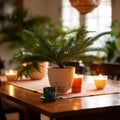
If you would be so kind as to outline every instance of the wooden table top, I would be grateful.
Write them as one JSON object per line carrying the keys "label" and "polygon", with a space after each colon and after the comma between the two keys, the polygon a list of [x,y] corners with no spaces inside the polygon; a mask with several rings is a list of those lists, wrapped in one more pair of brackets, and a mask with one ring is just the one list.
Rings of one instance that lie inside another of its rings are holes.
{"label": "wooden table top", "polygon": [[[84,97],[71,98],[65,99],[59,99],[54,102],[46,102],[41,100],[40,98],[42,95],[42,94],[29,90],[18,87],[14,85],[12,85],[6,82],[2,82],[2,86],[0,88],[0,95],[4,98],[14,102],[18,104],[39,112],[44,114],[50,117],[54,117],[65,116],[74,115],[80,113],[78,114],[83,114],[87,112],[98,111],[104,110],[104,111],[109,109],[120,108],[120,92],[115,94],[100,95]],[[113,81],[113,86],[115,86],[120,88],[120,84],[118,85],[118,83]]]}

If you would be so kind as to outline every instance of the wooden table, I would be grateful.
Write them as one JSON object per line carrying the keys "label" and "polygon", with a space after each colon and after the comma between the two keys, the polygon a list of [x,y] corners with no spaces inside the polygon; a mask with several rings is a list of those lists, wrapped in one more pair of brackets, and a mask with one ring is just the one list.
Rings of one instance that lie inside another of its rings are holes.
{"label": "wooden table", "polygon": [[[41,98],[42,94],[36,92],[12,85],[6,82],[3,82],[1,87],[0,88],[0,95],[1,95],[3,100],[4,100],[10,104],[14,105],[20,109],[24,111],[23,118],[23,120],[40,120],[40,113],[44,114],[49,117],[50,117],[51,120],[55,119],[56,120],[112,120],[117,119],[115,120],[120,120],[120,92],[115,94],[100,95],[85,97],[81,97],[65,99],[59,99],[54,102],[45,102],[40,99],[40,96]],[[113,85],[120,88],[120,85],[119,85],[113,81]]]}

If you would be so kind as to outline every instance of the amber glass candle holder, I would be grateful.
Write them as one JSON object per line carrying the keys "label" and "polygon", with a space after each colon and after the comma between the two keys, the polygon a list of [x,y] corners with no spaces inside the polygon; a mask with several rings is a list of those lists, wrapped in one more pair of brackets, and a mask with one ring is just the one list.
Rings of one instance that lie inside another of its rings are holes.
{"label": "amber glass candle holder", "polygon": [[96,89],[101,89],[105,88],[107,81],[108,76],[107,78],[107,76],[97,75],[99,76],[94,76],[94,82]]}
{"label": "amber glass candle holder", "polygon": [[12,81],[16,79],[17,75],[17,71],[15,70],[7,70],[9,71],[5,71],[5,76],[6,76],[8,81]]}

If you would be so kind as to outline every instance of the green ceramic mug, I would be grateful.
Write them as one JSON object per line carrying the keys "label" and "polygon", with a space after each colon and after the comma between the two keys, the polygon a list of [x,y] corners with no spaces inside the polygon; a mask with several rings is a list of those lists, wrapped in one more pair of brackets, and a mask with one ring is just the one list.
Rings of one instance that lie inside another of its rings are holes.
{"label": "green ceramic mug", "polygon": [[44,87],[43,89],[43,93],[45,98],[47,99],[51,98],[49,99],[55,99],[56,97],[56,88],[54,87]]}

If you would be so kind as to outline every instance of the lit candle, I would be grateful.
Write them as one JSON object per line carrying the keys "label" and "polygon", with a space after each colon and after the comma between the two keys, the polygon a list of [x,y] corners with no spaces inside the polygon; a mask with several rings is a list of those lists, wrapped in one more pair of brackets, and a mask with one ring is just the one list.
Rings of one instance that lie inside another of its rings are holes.
{"label": "lit candle", "polygon": [[17,75],[17,71],[11,70],[7,71],[5,71],[5,75],[9,81],[15,80]]}
{"label": "lit candle", "polygon": [[104,76],[100,75],[98,76],[94,76],[94,82],[97,89],[103,89],[106,85],[107,80],[107,76]]}
{"label": "lit candle", "polygon": [[75,75],[74,80],[72,86],[72,93],[77,93],[81,92],[82,85],[83,75]]}

